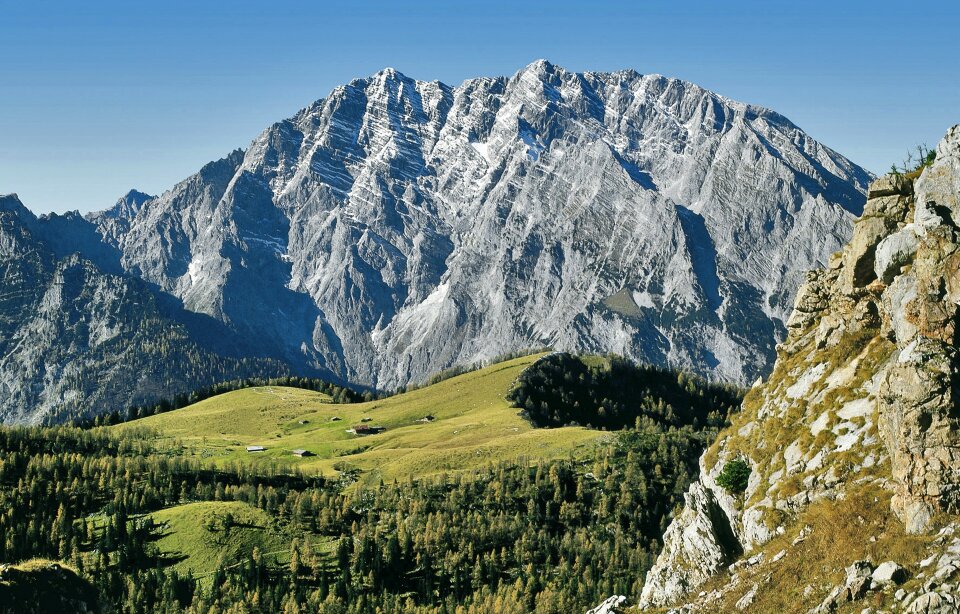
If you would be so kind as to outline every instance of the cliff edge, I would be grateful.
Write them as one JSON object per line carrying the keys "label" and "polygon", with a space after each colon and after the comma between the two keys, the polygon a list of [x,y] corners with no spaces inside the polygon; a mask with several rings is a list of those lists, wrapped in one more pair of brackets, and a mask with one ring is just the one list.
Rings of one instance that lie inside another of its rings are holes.
{"label": "cliff edge", "polygon": [[[958,403],[958,309],[960,290],[960,124],[937,145],[935,162],[917,172],[884,176],[870,185],[868,200],[848,245],[830,259],[827,269],[810,272],[797,297],[786,341],[778,347],[773,373],[749,392],[740,413],[701,458],[701,478],[689,488],[684,507],[664,534],[664,548],[647,577],[640,601],[641,609],[674,607],[678,611],[861,611],[867,604],[882,611],[957,612],[960,601],[960,407]],[[727,479],[732,464],[749,468],[749,476],[739,488]]]}

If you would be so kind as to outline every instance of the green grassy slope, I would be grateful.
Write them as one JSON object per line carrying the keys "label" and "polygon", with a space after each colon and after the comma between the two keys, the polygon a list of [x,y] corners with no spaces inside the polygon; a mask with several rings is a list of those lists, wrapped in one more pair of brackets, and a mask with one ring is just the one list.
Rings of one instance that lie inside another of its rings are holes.
{"label": "green grassy slope", "polygon": [[[506,361],[414,391],[371,402],[355,404],[332,404],[326,395],[305,390],[279,387],[252,388],[220,395],[185,408],[112,427],[117,429],[152,428],[171,444],[183,445],[183,453],[201,458],[217,465],[240,462],[285,464],[330,475],[338,468],[347,466],[361,470],[363,481],[387,480],[469,469],[502,460],[565,458],[604,437],[604,433],[581,428],[534,429],[505,398],[520,372],[539,358],[539,354]],[[361,436],[345,432],[365,419],[388,430],[380,434]],[[316,456],[299,459],[290,454],[293,449],[307,449]],[[247,445],[263,445],[265,452],[247,453]],[[421,422],[427,416],[434,416],[433,422]]]}
{"label": "green grassy slope", "polygon": [[[0,514],[0,560],[19,561],[42,555],[73,561],[110,611],[323,611],[326,606],[339,611],[438,612],[461,606],[479,612],[582,612],[610,594],[633,594],[653,557],[664,522],[696,472],[696,460],[729,409],[722,390],[705,390],[719,399],[717,407],[700,407],[697,428],[685,422],[684,399],[700,389],[676,374],[651,374],[665,389],[633,385],[638,376],[617,387],[610,378],[631,370],[610,357],[531,357],[510,360],[394,397],[361,404],[334,404],[329,397],[303,389],[271,386],[232,391],[177,410],[120,425],[86,429],[66,428],[0,429],[0,450],[5,451],[0,502],[19,514]],[[578,427],[534,428],[507,399],[523,395],[524,413],[546,410],[555,425],[576,423],[562,418],[576,413],[578,422],[638,411],[642,420],[626,420],[627,430],[610,433]],[[364,423],[385,427],[384,433],[361,437],[347,430]],[[299,459],[290,452],[302,447],[316,454]],[[246,453],[247,445],[265,446],[265,452]]]}
{"label": "green grassy slope", "polygon": [[273,562],[282,562],[289,559],[290,539],[277,530],[267,512],[242,502],[228,502],[212,501],[185,504],[165,509],[151,514],[152,519],[161,526],[160,537],[156,543],[163,557],[173,563],[178,570],[184,573],[188,571],[200,579],[213,572],[221,559],[230,564],[243,559],[257,547],[265,558]]}

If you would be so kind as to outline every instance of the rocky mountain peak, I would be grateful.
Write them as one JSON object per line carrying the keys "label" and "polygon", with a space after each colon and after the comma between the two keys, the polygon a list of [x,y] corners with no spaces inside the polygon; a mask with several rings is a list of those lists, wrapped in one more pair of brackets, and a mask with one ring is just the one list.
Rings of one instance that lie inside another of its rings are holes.
{"label": "rocky mountain peak", "polygon": [[555,97],[560,94],[552,89],[563,85],[565,81],[569,81],[576,78],[575,73],[571,73],[560,67],[553,64],[546,60],[541,59],[533,62],[515,73],[510,82],[515,84],[519,87],[525,87],[536,86],[540,93],[548,97]]}
{"label": "rocky mountain peak", "polygon": [[[391,69],[354,81],[263,132],[246,151],[209,166],[127,218],[128,227],[98,218],[104,236],[124,252],[123,266],[181,298],[188,308],[239,324],[299,366],[332,371],[336,377],[387,388],[417,380],[441,368],[532,345],[611,349],[650,362],[677,366],[736,381],[750,381],[770,360],[804,263],[819,264],[846,236],[869,174],[822,146],[797,148],[795,143],[811,143],[783,124],[746,119],[743,106],[688,84],[655,86],[635,73],[573,73],[539,60],[509,78],[472,79],[457,87],[413,80]],[[260,315],[228,313],[226,293],[245,284],[244,294],[264,291]],[[747,335],[734,320],[757,322],[762,332]],[[743,166],[744,149],[757,164]],[[695,315],[702,308],[713,314],[705,320]],[[277,313],[286,314],[278,331]]]}
{"label": "rocky mountain peak", "polygon": [[156,197],[133,189],[131,189],[116,202],[115,208],[122,210],[122,213],[118,211],[117,213],[127,216],[135,215],[146,202]]}
{"label": "rocky mountain peak", "polygon": [[17,258],[25,252],[30,250],[30,245],[34,238],[32,234],[36,226],[36,218],[32,212],[25,207],[16,194],[0,195],[0,256],[8,258]]}
{"label": "rocky mountain peak", "polygon": [[21,218],[25,219],[36,218],[33,214],[22,202],[16,193],[10,193],[12,194],[0,195],[0,212],[11,213]]}
{"label": "rocky mountain peak", "polygon": [[383,81],[403,81],[408,79],[404,74],[392,67],[386,67],[375,74],[375,77]]}
{"label": "rocky mountain peak", "polygon": [[555,65],[548,60],[542,58],[533,61],[518,72],[517,75],[531,73],[540,76],[551,74],[564,73],[564,74],[568,73],[564,69]]}
{"label": "rocky mountain peak", "polygon": [[[664,548],[645,583],[640,605],[649,608],[681,603],[690,608],[727,609],[777,601],[782,584],[764,584],[793,558],[807,558],[794,581],[811,584],[794,610],[830,611],[889,585],[869,581],[881,552],[902,552],[904,557],[886,568],[901,567],[910,578],[896,602],[907,611],[952,611],[956,572],[960,567],[960,417],[957,396],[958,348],[957,325],[960,318],[960,228],[956,225],[960,188],[960,127],[953,127],[938,146],[936,162],[911,174],[885,176],[870,185],[867,202],[846,247],[832,256],[826,268],[810,272],[799,293],[771,375],[747,394],[742,410],[701,459],[701,477],[687,492],[685,507],[666,530]],[[732,461],[749,465],[749,482],[735,491],[722,478]],[[847,566],[845,582],[829,585],[830,572],[839,573]],[[810,557],[829,556],[826,575]],[[809,553],[806,544],[818,533],[819,552]],[[848,536],[873,529],[868,543]]]}
{"label": "rocky mountain peak", "polygon": [[21,201],[16,193],[11,193],[9,194],[0,194],[0,205],[6,207],[13,206],[14,203],[19,203],[20,206],[23,206]]}

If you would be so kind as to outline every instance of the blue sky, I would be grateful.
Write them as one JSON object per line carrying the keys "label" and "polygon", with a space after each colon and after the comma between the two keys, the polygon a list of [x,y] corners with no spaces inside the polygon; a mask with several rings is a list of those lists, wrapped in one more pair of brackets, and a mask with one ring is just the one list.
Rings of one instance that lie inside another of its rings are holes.
{"label": "blue sky", "polygon": [[412,77],[455,84],[474,76],[510,74],[539,57],[573,70],[633,69],[686,79],[730,97],[778,110],[816,138],[877,173],[885,170],[916,143],[935,144],[949,126],[960,121],[960,2],[763,1],[501,2],[314,1],[228,2],[61,2],[0,0],[0,193],[16,192],[37,212],[104,209],[131,187],[157,194],[236,147],[245,147],[262,129],[328,93],[336,85],[391,65]]}

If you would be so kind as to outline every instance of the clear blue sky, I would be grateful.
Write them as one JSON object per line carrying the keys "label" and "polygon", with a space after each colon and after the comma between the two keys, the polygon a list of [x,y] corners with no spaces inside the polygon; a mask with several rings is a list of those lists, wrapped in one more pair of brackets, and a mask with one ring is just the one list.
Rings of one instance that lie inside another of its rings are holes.
{"label": "clear blue sky", "polygon": [[104,209],[131,187],[157,194],[236,147],[245,147],[262,129],[326,94],[336,85],[391,65],[412,77],[456,84],[472,76],[510,74],[539,57],[576,71],[629,68],[683,78],[733,98],[778,110],[818,139],[871,170],[881,173],[917,142],[935,143],[950,125],[960,122],[960,3],[954,0],[895,2],[828,1],[686,1],[576,2],[343,1],[338,3],[274,1],[193,2],[0,0],[0,193],[17,192],[35,212]]}

